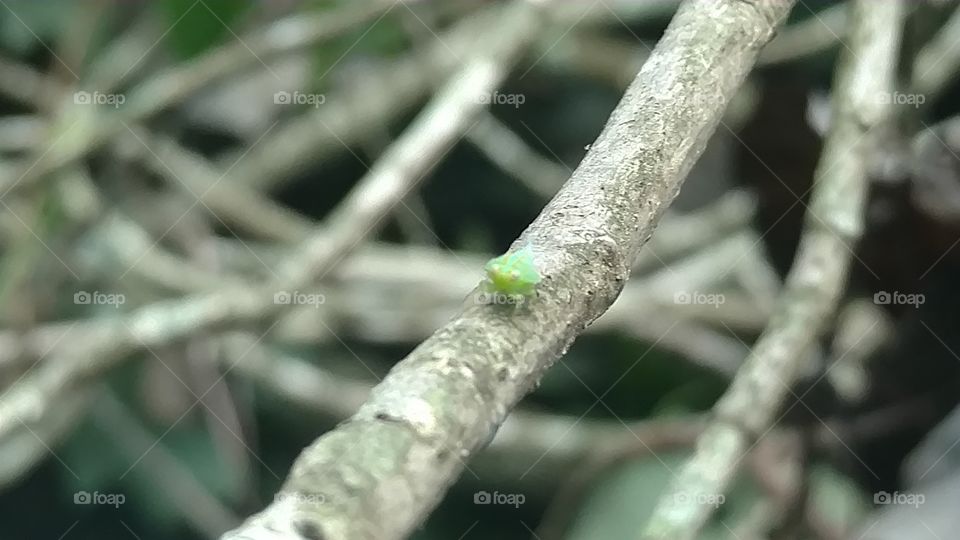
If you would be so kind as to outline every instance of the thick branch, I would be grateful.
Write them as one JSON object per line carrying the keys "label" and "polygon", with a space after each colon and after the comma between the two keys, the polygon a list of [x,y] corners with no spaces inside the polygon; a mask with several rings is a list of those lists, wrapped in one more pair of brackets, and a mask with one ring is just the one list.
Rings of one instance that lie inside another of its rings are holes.
{"label": "thick branch", "polygon": [[691,0],[683,6],[572,178],[516,244],[531,244],[544,279],[537,298],[514,310],[467,303],[461,314],[426,341],[391,371],[356,415],[301,453],[277,501],[224,539],[391,539],[406,537],[430,511],[463,468],[463,460],[488,442],[515,404],[534,387],[547,368],[568,348],[576,336],[614,301],[628,276],[628,269],[713,132],[726,105],[755,62],[758,49],[767,42],[792,5],[790,0]]}
{"label": "thick branch", "polygon": [[882,97],[892,89],[904,8],[899,0],[884,1],[858,0],[852,3],[849,49],[842,59],[836,79],[834,123],[815,174],[814,191],[796,261],[787,278],[784,293],[773,317],[731,386],[713,409],[716,417],[698,441],[696,452],[677,477],[655,510],[643,539],[693,540],[713,509],[711,496],[725,492],[752,440],[763,435],[770,427],[779,408],[802,369],[805,355],[834,311],[846,278],[853,245],[861,234],[867,183],[867,159],[874,140],[870,131],[882,123],[887,111]]}

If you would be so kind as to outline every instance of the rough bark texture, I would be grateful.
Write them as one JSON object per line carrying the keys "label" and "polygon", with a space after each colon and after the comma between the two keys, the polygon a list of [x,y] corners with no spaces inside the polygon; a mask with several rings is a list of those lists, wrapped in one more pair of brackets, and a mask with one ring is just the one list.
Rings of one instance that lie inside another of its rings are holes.
{"label": "rough bark texture", "polygon": [[784,293],[771,320],[727,392],[713,409],[716,418],[698,440],[695,454],[680,472],[656,509],[642,538],[649,540],[693,540],[713,510],[716,497],[725,492],[751,442],[768,432],[780,407],[803,368],[807,352],[833,313],[844,286],[854,247],[861,234],[867,187],[868,155],[876,141],[870,131],[882,124],[888,112],[889,95],[893,90],[893,82],[904,10],[900,0],[857,0],[853,2],[847,50],[838,69],[834,93],[834,122],[815,174],[814,191],[798,253],[786,281]]}
{"label": "rough bark texture", "polygon": [[537,384],[546,369],[567,350],[574,338],[615,300],[628,276],[629,267],[714,130],[729,99],[751,69],[759,51],[788,13],[792,0],[691,0],[682,6],[665,35],[613,113],[601,135],[563,189],[515,244],[531,244],[543,278],[538,297],[519,307],[480,305],[468,300],[461,313],[394,368],[356,415],[302,452],[274,503],[223,539],[394,539],[406,537],[425,517],[464,468],[464,460],[489,441],[514,405]]}

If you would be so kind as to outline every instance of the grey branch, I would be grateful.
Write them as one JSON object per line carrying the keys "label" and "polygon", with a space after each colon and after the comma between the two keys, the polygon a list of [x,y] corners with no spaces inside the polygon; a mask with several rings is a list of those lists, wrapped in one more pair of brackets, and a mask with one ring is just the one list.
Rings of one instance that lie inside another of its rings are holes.
{"label": "grey branch", "polygon": [[834,311],[844,285],[854,245],[861,234],[867,183],[867,156],[875,140],[871,131],[883,124],[888,110],[882,97],[892,90],[904,10],[900,0],[879,3],[868,0],[853,1],[848,46],[837,72],[834,95],[834,123],[815,174],[814,191],[799,249],[774,315],[732,384],[714,408],[715,419],[699,439],[695,454],[682,469],[654,511],[643,539],[693,540],[713,509],[706,496],[724,493],[751,441],[768,431],[779,408],[803,368],[805,355]]}
{"label": "grey branch", "polygon": [[302,452],[276,501],[236,530],[226,534],[224,539],[393,539],[406,537],[427,515],[464,467],[463,461],[489,441],[514,405],[533,387],[581,331],[609,307],[624,286],[630,266],[715,129],[725,107],[754,64],[758,52],[786,16],[792,0],[690,0],[681,7],[664,36],[613,113],[607,125],[569,181],[515,245],[531,244],[543,278],[537,297],[514,311],[466,302],[461,313],[397,365],[352,418]]}

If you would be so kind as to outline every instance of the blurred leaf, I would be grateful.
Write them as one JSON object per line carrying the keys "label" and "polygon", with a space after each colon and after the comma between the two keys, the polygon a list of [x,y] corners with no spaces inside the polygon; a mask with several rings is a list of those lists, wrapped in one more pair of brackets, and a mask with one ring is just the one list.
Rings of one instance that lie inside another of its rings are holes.
{"label": "blurred leaf", "polygon": [[722,385],[713,379],[691,377],[689,381],[666,392],[657,404],[651,416],[664,416],[688,414],[709,409],[722,393]]}
{"label": "blurred leaf", "polygon": [[864,496],[862,490],[849,478],[841,474],[833,468],[823,465],[814,465],[809,468],[809,477],[811,496],[814,502],[814,507],[818,508],[824,520],[832,526],[842,531],[852,532],[851,528],[862,521],[865,516],[872,510],[868,500]]}
{"label": "blurred leaf", "polygon": [[161,530],[174,531],[183,526],[183,515],[177,505],[157,484],[156,475],[165,473],[153,460],[151,454],[165,452],[171,455],[216,497],[222,498],[242,491],[234,482],[238,476],[223,470],[224,464],[217,454],[204,424],[197,418],[187,417],[170,432],[159,428],[151,434],[158,441],[155,446],[135,450],[124,448],[118,439],[126,435],[110,432],[111,427],[90,419],[58,451],[61,458],[80,478],[76,477],[65,467],[63,477],[66,487],[65,500],[72,500],[73,494],[79,491],[123,494],[127,500],[124,504],[127,509],[134,508],[148,519],[152,526]]}
{"label": "blurred leaf", "polygon": [[618,334],[582,335],[562,360],[562,364],[547,372],[533,397],[536,402],[572,414],[581,414],[601,396],[606,407],[597,407],[591,412],[605,416],[613,413],[624,418],[641,418],[670,413],[701,411],[710,407],[723,391],[727,383],[716,375],[698,367],[670,352],[655,348],[651,349],[649,344]]}
{"label": "blurred leaf", "polygon": [[107,486],[114,485],[118,478],[129,465],[115,445],[105,445],[103,439],[103,434],[89,418],[58,450],[58,455],[70,468],[77,472],[79,480],[64,467],[63,474],[65,485],[71,497],[73,493],[82,490],[90,491]]}
{"label": "blurred leaf", "polygon": [[377,64],[368,64],[371,68],[406,49],[409,41],[406,32],[395,18],[386,17],[376,22],[374,26],[365,25],[332,41],[317,48],[314,58],[314,70],[317,88],[322,88],[333,70],[338,67],[342,67],[344,60],[348,54],[376,60]]}
{"label": "blurred leaf", "polygon": [[[661,495],[675,472],[690,454],[684,453],[661,453],[656,457],[650,456],[627,463],[613,470],[595,484],[585,499],[566,538],[570,540],[594,540],[600,538],[635,538],[645,525]],[[716,515],[725,522],[732,525],[744,517],[758,497],[756,489],[748,480],[737,480]],[[697,538],[701,540],[727,539],[730,535],[728,528],[714,519]]]}
{"label": "blurred leaf", "polygon": [[44,42],[48,46],[60,29],[64,27],[71,18],[72,12],[76,4],[68,0],[6,0],[4,4],[5,9],[0,9],[0,42],[20,55],[27,53]]}
{"label": "blurred leaf", "polygon": [[230,27],[237,19],[255,3],[232,0],[161,0],[158,4],[163,14],[165,23],[171,27],[167,36],[175,53],[182,58],[189,58],[197,55],[225,39],[237,39],[233,34],[237,32]]}

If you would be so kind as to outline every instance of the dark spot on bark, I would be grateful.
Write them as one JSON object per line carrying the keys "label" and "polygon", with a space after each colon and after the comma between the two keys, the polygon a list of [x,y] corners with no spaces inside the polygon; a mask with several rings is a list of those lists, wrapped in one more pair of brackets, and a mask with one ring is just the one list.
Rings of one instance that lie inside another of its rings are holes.
{"label": "dark spot on bark", "polygon": [[375,414],[375,419],[385,422],[398,423],[404,423],[404,418],[390,414],[387,412],[382,411]]}
{"label": "dark spot on bark", "polygon": [[448,458],[450,454],[449,450],[445,449],[443,449],[438,452],[436,457],[437,461],[446,461]]}
{"label": "dark spot on bark", "polygon": [[318,524],[310,521],[301,520],[294,523],[294,528],[300,536],[307,540],[325,540],[326,537]]}
{"label": "dark spot on bark", "polygon": [[498,381],[502,382],[506,380],[508,378],[509,374],[509,370],[506,368],[502,368],[497,372],[496,376]]}

